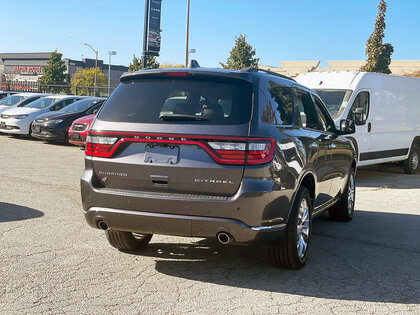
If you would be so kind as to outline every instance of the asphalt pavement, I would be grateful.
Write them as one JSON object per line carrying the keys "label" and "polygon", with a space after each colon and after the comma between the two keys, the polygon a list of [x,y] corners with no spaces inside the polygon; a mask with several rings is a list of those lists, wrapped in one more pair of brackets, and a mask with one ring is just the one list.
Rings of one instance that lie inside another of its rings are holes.
{"label": "asphalt pavement", "polygon": [[0,136],[0,314],[43,313],[52,314],[63,313],[94,314],[101,313],[132,314],[226,314],[291,314],[296,313],[325,314],[329,313],[392,314],[420,314],[420,175],[405,175],[398,166],[384,165],[358,169],[357,179],[356,211],[353,220],[348,223],[331,222],[325,216],[314,221],[311,247],[307,264],[302,270],[294,271],[275,268],[268,263],[263,247],[223,246],[212,240],[155,235],[145,251],[130,253],[121,252],[109,246],[103,232],[91,228],[85,223],[82,211],[79,184],[79,179],[83,169],[83,150],[74,146],[47,144],[33,140]]}

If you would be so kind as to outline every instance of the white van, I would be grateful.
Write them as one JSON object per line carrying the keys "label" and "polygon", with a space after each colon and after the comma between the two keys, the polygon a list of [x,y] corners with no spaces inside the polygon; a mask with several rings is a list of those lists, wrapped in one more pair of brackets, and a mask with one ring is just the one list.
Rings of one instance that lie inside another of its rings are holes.
{"label": "white van", "polygon": [[311,72],[302,74],[297,77],[296,81],[316,91],[323,101],[337,125],[344,119],[354,120],[356,127],[356,133],[350,137],[353,141],[359,154],[359,166],[391,162],[403,161],[404,171],[413,175],[419,167],[420,145],[420,79],[414,78],[364,72],[332,71],[330,72]]}

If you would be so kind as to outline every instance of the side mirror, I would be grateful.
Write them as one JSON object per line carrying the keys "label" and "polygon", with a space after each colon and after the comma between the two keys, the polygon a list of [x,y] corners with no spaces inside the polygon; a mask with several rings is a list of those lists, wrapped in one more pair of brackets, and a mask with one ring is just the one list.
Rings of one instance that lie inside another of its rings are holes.
{"label": "side mirror", "polygon": [[347,119],[345,119],[340,121],[340,134],[344,135],[348,134],[352,134],[355,133],[355,122],[351,120]]}
{"label": "side mirror", "polygon": [[362,108],[357,108],[352,112],[354,119],[354,121],[356,125],[361,125],[365,124],[365,122],[363,118],[364,114],[364,109]]}

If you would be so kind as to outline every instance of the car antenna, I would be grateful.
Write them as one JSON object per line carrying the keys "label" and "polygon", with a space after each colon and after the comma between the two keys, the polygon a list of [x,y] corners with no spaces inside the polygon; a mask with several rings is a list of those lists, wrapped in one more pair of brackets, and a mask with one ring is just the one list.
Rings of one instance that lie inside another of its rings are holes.
{"label": "car antenna", "polygon": [[192,61],[191,59],[188,67],[191,68],[200,68],[200,66],[198,62],[196,60],[192,59]]}

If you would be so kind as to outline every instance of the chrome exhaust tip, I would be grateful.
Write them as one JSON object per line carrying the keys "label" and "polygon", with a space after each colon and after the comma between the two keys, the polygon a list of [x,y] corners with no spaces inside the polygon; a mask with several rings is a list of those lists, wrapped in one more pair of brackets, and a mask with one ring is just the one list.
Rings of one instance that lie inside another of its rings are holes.
{"label": "chrome exhaust tip", "polygon": [[220,243],[225,245],[231,242],[232,240],[232,236],[229,234],[225,232],[220,232],[217,234],[217,238]]}
{"label": "chrome exhaust tip", "polygon": [[98,225],[99,229],[103,230],[105,231],[109,229],[109,227],[107,223],[103,221],[99,221],[97,225]]}

